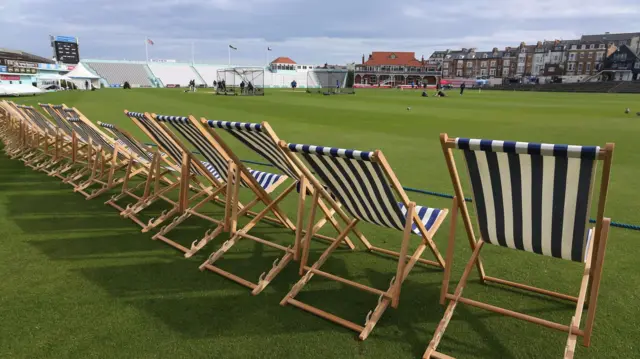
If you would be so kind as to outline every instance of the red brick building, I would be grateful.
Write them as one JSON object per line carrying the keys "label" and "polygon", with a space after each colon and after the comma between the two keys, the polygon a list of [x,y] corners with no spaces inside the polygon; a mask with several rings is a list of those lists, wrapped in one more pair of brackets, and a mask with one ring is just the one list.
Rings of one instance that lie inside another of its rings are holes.
{"label": "red brick building", "polygon": [[374,85],[381,84],[400,85],[424,83],[435,84],[440,75],[440,65],[436,62],[432,60],[425,60],[424,57],[420,60],[416,59],[414,52],[372,52],[366,61],[363,55],[361,64],[355,64],[355,72],[354,83],[359,84],[370,84]]}

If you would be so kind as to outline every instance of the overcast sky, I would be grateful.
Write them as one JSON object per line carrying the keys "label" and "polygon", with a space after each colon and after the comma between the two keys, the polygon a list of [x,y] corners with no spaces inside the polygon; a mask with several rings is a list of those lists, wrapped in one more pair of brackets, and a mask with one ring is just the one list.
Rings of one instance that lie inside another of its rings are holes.
{"label": "overcast sky", "polygon": [[372,0],[57,0],[0,0],[0,47],[18,49],[48,57],[52,54],[47,35],[66,35],[80,38],[80,58],[144,60],[145,56],[145,36],[156,42],[149,49],[150,58],[190,60],[193,42],[196,62],[228,63],[227,45],[232,44],[239,49],[231,55],[234,63],[259,65],[265,62],[267,45],[274,49],[267,57],[288,56],[299,62],[312,64],[359,62],[362,55],[375,51],[415,51],[417,57],[430,55],[432,51],[476,46],[479,50],[489,50],[494,47],[516,46],[522,41],[533,43],[538,40],[573,39],[583,34],[609,32],[640,32],[640,0],[460,0],[440,1],[398,0],[392,1]]}

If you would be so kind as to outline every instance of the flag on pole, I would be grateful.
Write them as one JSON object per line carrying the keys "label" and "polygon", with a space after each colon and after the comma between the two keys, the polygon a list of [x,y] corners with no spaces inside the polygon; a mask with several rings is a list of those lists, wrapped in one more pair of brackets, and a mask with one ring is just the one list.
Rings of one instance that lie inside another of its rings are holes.
{"label": "flag on pole", "polygon": [[229,48],[235,50],[237,50],[237,48],[231,45],[229,45]]}
{"label": "flag on pole", "polygon": [[272,51],[272,48],[270,47],[267,48],[268,51]]}
{"label": "flag on pole", "polygon": [[151,39],[147,38],[147,43],[151,45],[154,45],[154,43]]}

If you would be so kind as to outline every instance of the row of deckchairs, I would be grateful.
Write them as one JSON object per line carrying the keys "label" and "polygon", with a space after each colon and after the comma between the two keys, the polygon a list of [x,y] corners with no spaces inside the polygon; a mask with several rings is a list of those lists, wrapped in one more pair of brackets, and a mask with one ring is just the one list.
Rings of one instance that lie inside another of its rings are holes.
{"label": "row of deckchairs", "polygon": [[[441,137],[441,144],[454,189],[448,247],[443,258],[433,239],[450,210],[421,206],[410,200],[381,151],[363,151],[290,143],[280,140],[268,123],[241,123],[125,111],[125,115],[156,144],[149,148],[118,126],[99,122],[97,127],[74,107],[39,104],[50,119],[33,108],[3,101],[0,105],[0,133],[7,155],[25,162],[27,166],[63,180],[88,199],[117,191],[106,203],[147,231],[156,231],[152,238],[165,242],[190,257],[225,232],[230,236],[198,268],[214,272],[249,288],[254,295],[260,293],[290,261],[298,261],[300,278],[281,301],[358,332],[361,340],[366,339],[388,307],[398,308],[402,285],[417,262],[444,269],[440,303],[447,307],[423,358],[452,358],[436,350],[459,302],[561,331],[569,335],[563,358],[572,358],[579,336],[586,347],[590,345],[610,220],[604,215],[614,144],[603,147],[558,145]],[[581,263],[585,268],[577,297],[486,275],[479,254],[485,243]],[[471,299],[462,295],[474,267],[483,283],[494,283],[575,303],[575,314],[566,325]],[[315,275],[379,296],[377,304],[367,315],[363,326],[297,300],[297,296]],[[374,288],[320,269],[339,246],[354,249],[355,238],[369,250],[398,259],[396,270],[386,289]],[[254,283],[215,265],[241,239],[249,239],[283,252],[283,256]],[[472,254],[453,293],[449,289],[458,217],[462,220]],[[399,252],[374,246],[358,228],[361,222],[402,232]],[[220,135],[223,131],[268,162],[278,174],[248,168]],[[177,242],[172,233],[192,216],[212,223],[189,248]],[[293,232],[292,244],[287,247],[260,236],[255,227],[262,221],[279,225]],[[461,151],[470,182],[477,233],[473,225],[453,152]],[[596,167],[602,161],[595,227],[589,228],[592,194],[596,185]],[[145,223],[140,215],[158,200],[171,208]],[[311,239],[316,238],[330,244],[314,263],[309,263]],[[297,200],[297,213],[293,221],[281,207],[282,201],[292,196]],[[205,205],[213,203],[224,207],[224,215],[215,215]],[[318,233],[327,224],[338,234],[334,238]],[[246,204],[240,201],[241,190],[252,196]],[[410,254],[411,238],[417,238],[419,245]],[[237,220],[243,216],[251,219],[241,227]],[[435,260],[422,258],[428,248]],[[135,202],[125,206],[120,204],[125,197]]]}

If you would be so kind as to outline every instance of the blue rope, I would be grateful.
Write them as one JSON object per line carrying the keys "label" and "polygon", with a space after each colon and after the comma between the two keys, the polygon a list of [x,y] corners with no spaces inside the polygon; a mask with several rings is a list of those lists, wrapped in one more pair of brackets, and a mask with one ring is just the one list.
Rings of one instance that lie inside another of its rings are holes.
{"label": "blue rope", "polygon": [[[452,199],[454,196],[449,194],[431,191],[419,189],[408,187],[402,187],[405,191],[424,194],[442,198]],[[614,227],[632,230],[640,231],[640,225],[636,225],[612,221],[610,226]],[[249,160],[240,160],[243,162],[258,165],[270,167],[274,167],[272,164]],[[145,145],[154,147],[157,145],[150,143],[145,143]],[[465,202],[472,202],[472,198],[465,198]],[[596,223],[595,219],[590,219],[589,222],[592,223]],[[192,153],[197,154],[202,154],[197,151],[193,151]]]}

